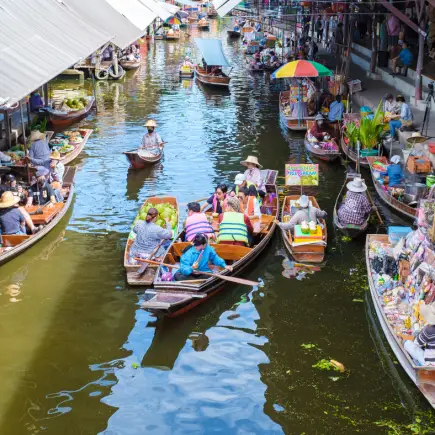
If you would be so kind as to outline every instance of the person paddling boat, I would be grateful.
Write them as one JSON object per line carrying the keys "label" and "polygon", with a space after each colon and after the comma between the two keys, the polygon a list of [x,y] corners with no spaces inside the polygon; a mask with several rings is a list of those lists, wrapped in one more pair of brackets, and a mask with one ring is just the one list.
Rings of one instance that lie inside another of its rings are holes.
{"label": "person paddling boat", "polygon": [[156,155],[160,154],[162,146],[163,146],[163,142],[159,134],[154,130],[157,126],[156,122],[150,119],[146,122],[145,127],[147,128],[148,132],[143,136],[141,145],[138,150],[139,154],[143,149]]}

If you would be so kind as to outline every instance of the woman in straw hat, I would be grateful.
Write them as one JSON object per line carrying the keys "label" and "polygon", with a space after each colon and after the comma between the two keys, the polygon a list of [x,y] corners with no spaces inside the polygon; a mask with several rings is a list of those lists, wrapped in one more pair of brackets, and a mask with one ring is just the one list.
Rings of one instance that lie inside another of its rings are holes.
{"label": "woman in straw hat", "polygon": [[29,159],[31,163],[35,166],[48,166],[50,159],[50,149],[46,137],[45,133],[44,134],[37,130],[31,132],[29,139],[29,143],[31,143],[31,146],[29,150]]}
{"label": "woman in straw hat", "polygon": [[244,174],[247,182],[253,183],[259,192],[265,193],[265,187],[263,183],[261,172],[262,165],[259,162],[257,157],[253,156],[249,156],[246,160],[239,162],[244,166],[248,168]]}
{"label": "woman in straw hat", "polygon": [[23,214],[18,207],[18,203],[20,202],[20,197],[16,196],[10,191],[7,191],[2,194],[0,201],[0,225],[1,233],[5,235],[26,235],[25,226],[26,224],[33,233],[36,229],[28,213]]}
{"label": "woman in straw hat", "polygon": [[144,149],[158,155],[161,151],[161,147],[163,146],[163,142],[159,134],[154,131],[157,126],[155,121],[150,119],[146,122],[145,127],[147,128],[148,132],[143,136],[141,145],[139,149]]}
{"label": "woman in straw hat", "polygon": [[372,208],[365,193],[367,188],[364,182],[360,177],[356,177],[351,182],[347,183],[347,188],[348,190],[346,194],[345,199],[340,206],[337,213],[340,223],[347,224],[362,225],[366,220]]}
{"label": "woman in straw hat", "polygon": [[423,302],[420,308],[420,313],[426,322],[427,323],[423,328],[414,341],[406,340],[404,344],[404,347],[414,360],[418,362],[421,365],[435,365],[435,304],[426,304]]}

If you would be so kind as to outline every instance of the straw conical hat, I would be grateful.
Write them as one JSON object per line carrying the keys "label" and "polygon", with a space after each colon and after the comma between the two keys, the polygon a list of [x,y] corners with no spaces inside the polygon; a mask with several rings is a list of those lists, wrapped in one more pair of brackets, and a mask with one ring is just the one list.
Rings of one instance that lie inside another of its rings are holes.
{"label": "straw conical hat", "polygon": [[247,166],[248,162],[249,163],[256,165],[259,168],[261,169],[263,166],[258,162],[258,158],[254,156],[247,156],[249,157],[245,160],[240,162],[243,166]]}

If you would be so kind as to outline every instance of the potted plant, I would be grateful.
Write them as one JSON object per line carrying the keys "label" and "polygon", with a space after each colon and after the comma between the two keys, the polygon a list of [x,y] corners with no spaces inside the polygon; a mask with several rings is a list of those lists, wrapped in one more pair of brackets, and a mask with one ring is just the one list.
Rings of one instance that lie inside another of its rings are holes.
{"label": "potted plant", "polygon": [[358,137],[361,144],[361,156],[378,155],[378,148],[381,143],[383,138],[386,134],[384,120],[384,114],[382,111],[382,102],[380,102],[373,116],[369,118],[367,116],[361,120]]}
{"label": "potted plant", "polygon": [[359,139],[359,126],[354,122],[350,122],[346,124],[346,128],[344,130],[344,139],[349,148],[355,149],[356,147],[357,140]]}

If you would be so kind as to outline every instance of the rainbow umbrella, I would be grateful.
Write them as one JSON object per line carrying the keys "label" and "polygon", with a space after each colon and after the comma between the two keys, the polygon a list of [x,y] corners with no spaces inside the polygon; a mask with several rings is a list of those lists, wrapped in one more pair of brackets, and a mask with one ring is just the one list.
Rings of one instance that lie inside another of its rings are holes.
{"label": "rainbow umbrella", "polygon": [[272,74],[272,78],[287,78],[320,77],[331,76],[333,75],[332,71],[327,68],[323,65],[319,63],[312,61],[298,60],[287,63],[278,69]]}
{"label": "rainbow umbrella", "polygon": [[166,24],[173,25],[180,25],[181,23],[181,22],[177,17],[173,16],[171,17],[169,17],[165,22]]}

